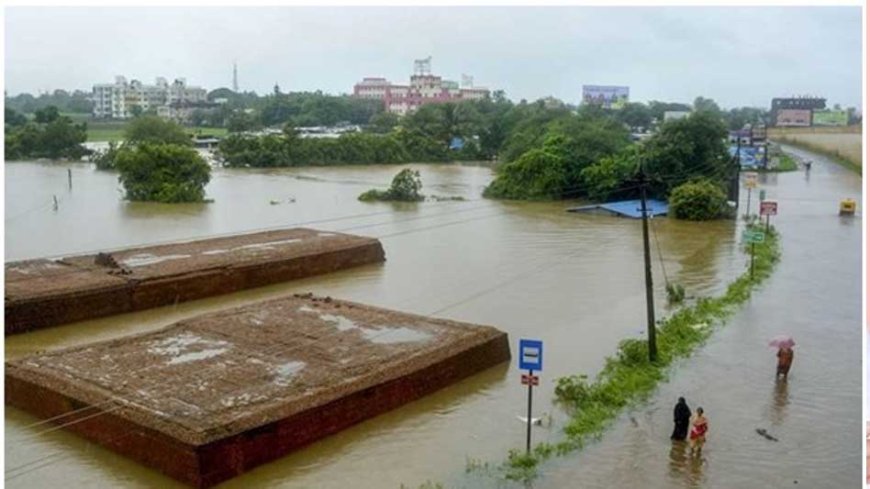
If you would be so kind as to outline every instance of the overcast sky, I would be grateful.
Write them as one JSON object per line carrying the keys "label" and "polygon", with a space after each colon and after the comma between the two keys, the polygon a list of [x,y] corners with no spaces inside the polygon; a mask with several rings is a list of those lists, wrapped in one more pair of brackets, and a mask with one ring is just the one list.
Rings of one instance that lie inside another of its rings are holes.
{"label": "overcast sky", "polygon": [[715,99],[721,106],[769,106],[771,97],[810,94],[826,97],[830,105],[861,106],[861,9],[857,7],[632,7],[610,8],[582,7],[439,7],[391,8],[331,7],[187,8],[7,8],[5,20],[6,33],[5,84],[9,94],[57,89],[90,89],[94,83],[109,82],[117,74],[151,83],[156,76],[187,78],[188,83],[208,88],[231,87],[233,60],[238,63],[240,89],[266,93],[277,81],[282,91],[352,92],[353,84],[364,76],[383,76],[395,83],[407,83],[414,59],[432,56],[432,72],[458,82],[463,73],[473,75],[476,85],[505,90],[509,98],[531,100],[551,95],[578,104],[583,84],[629,85],[631,100],[691,101],[697,94]]}

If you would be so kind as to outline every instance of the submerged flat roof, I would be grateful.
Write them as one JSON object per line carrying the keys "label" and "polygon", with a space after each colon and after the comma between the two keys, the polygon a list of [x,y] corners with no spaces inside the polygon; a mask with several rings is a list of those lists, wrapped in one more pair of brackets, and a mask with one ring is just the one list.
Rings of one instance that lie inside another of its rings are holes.
{"label": "submerged flat roof", "polygon": [[[642,218],[641,200],[626,200],[621,201],[589,205],[571,208],[567,209],[568,212],[587,212],[599,210],[604,210],[624,217],[637,218]],[[668,215],[668,204],[663,201],[652,199],[647,199],[647,213],[651,216],[664,215]]]}
{"label": "submerged flat roof", "polygon": [[17,359],[6,363],[7,384],[11,376],[103,410],[169,436],[188,445],[199,446],[249,430],[416,372],[489,342],[503,340],[508,355],[506,334],[494,328],[403,313],[339,300],[299,294],[209,314],[176,323],[164,330]]}

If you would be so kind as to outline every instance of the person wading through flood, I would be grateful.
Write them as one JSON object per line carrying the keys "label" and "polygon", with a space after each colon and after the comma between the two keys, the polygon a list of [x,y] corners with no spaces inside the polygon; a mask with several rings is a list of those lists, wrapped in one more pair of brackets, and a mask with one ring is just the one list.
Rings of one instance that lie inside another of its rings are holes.
{"label": "person wading through flood", "polygon": [[697,407],[696,415],[691,424],[690,443],[691,453],[700,455],[701,451],[706,440],[706,434],[708,430],[708,422],[704,414],[703,408]]}
{"label": "person wading through flood", "polygon": [[674,408],[674,429],[670,439],[677,441],[683,441],[687,438],[689,423],[692,414],[690,408],[688,407],[684,398],[680,397]]}
{"label": "person wading through flood", "polygon": [[778,360],[777,369],[777,379],[781,374],[786,380],[793,360],[794,352],[791,348],[787,347],[780,347],[777,353]]}

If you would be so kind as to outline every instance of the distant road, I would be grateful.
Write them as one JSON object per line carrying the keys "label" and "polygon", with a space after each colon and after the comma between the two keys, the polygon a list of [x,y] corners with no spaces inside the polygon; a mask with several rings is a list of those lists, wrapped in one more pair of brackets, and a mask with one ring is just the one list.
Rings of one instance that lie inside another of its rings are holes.
{"label": "distant road", "polygon": [[851,126],[849,127],[798,128],[769,128],[768,133],[771,140],[791,144],[828,155],[835,159],[840,163],[850,167],[860,173],[862,166],[862,153],[863,155],[861,126]]}

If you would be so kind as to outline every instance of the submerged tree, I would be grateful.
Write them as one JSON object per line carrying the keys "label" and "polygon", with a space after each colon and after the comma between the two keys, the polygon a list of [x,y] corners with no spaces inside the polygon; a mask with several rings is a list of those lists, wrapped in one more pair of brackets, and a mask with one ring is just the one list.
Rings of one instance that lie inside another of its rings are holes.
{"label": "submerged tree", "polygon": [[405,168],[394,177],[389,189],[385,191],[374,189],[365,192],[358,197],[359,201],[392,201],[415,202],[424,200],[424,196],[420,192],[422,188],[422,182],[418,171]]}
{"label": "submerged tree", "polygon": [[168,203],[193,202],[204,202],[205,188],[210,179],[210,166],[194,149],[185,146],[170,144],[144,143],[119,150],[115,158],[115,167],[119,172],[119,179],[126,191],[126,199],[133,201],[152,201]]}

